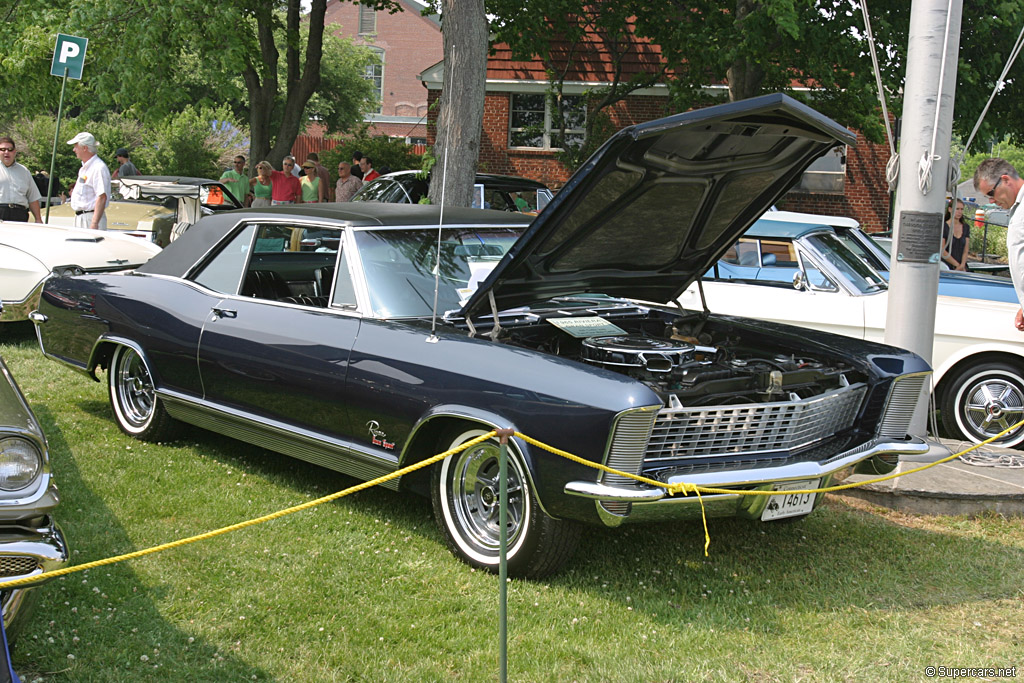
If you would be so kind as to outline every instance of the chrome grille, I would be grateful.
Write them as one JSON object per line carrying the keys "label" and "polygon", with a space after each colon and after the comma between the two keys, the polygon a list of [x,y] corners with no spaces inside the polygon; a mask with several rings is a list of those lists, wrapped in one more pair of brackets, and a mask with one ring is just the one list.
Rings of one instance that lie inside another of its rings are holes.
{"label": "chrome grille", "polygon": [[0,576],[5,578],[30,574],[38,569],[39,565],[36,559],[32,557],[22,556],[0,556]]}
{"label": "chrome grille", "polygon": [[783,402],[700,407],[669,407],[659,411],[647,449],[646,462],[742,454],[752,454],[801,448],[851,427],[866,393],[864,384],[855,384],[809,399]]}
{"label": "chrome grille", "polygon": [[[646,449],[654,421],[659,413],[656,409],[649,407],[622,413],[618,418],[614,427],[606,462],[606,466],[625,472],[639,475],[643,462]],[[622,486],[631,487],[635,485],[636,481],[620,475],[603,473],[601,483],[611,486]],[[600,504],[610,513],[622,515],[628,512],[629,503],[616,501],[612,502],[607,501]]]}
{"label": "chrome grille", "polygon": [[912,418],[922,391],[923,385],[930,377],[930,372],[897,377],[893,382],[879,426],[878,435],[882,437],[897,438],[903,438],[907,436]]}

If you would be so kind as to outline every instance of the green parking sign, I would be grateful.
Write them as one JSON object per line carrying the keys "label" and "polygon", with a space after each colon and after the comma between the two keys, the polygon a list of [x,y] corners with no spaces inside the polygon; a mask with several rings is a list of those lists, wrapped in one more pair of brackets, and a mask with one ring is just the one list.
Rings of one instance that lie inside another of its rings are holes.
{"label": "green parking sign", "polygon": [[58,34],[55,50],[51,67],[51,75],[64,77],[66,68],[67,77],[80,80],[82,75],[88,39],[64,34]]}

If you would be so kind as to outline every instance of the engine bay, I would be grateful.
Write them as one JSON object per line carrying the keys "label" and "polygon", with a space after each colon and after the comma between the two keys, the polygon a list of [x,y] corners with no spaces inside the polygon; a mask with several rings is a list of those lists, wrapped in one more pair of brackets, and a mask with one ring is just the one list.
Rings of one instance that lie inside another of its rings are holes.
{"label": "engine bay", "polygon": [[[734,326],[717,324],[706,315],[647,308],[633,304],[627,307],[592,307],[582,311],[532,311],[530,322],[503,324],[501,339],[505,342],[550,353],[623,374],[642,382],[658,394],[665,403],[689,406],[720,405],[802,400],[840,388],[861,380],[854,368],[846,364],[812,356],[774,344],[764,335],[757,339],[744,338],[744,331]],[[591,331],[606,326],[608,334],[587,335],[576,332],[581,320],[592,321]],[[565,319],[577,324],[566,326]]]}

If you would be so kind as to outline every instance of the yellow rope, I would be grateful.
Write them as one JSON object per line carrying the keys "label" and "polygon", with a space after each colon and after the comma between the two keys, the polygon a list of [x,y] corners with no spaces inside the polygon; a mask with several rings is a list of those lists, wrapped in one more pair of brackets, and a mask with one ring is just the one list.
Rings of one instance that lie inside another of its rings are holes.
{"label": "yellow rope", "polygon": [[[59,569],[29,577],[0,582],[0,591],[35,584],[61,576],[137,558],[204,540],[263,523],[326,503],[380,484],[430,465],[494,437],[497,431],[492,430],[454,448],[388,474],[323,497],[263,516],[201,534],[126,554]],[[580,464],[667,490],[670,495],[695,493],[700,503],[705,537],[704,553],[707,557],[710,541],[706,513],[701,493],[761,496],[779,495],[778,491],[728,489],[700,486],[683,482],[671,484],[614,469],[551,446],[516,431],[515,436],[530,444]],[[785,494],[801,494],[838,491],[880,482],[922,471],[949,461],[994,441],[1010,431],[1024,424],[1022,420],[989,439],[940,460],[909,470],[855,483],[805,490],[786,490]]]}
{"label": "yellow rope", "polygon": [[215,537],[220,535],[266,522],[320,505],[363,490],[430,465],[456,453],[485,441],[494,436],[496,431],[490,431],[457,447],[396,471],[369,481],[358,484],[338,492],[289,508],[263,516],[194,536],[126,554],[55,570],[34,576],[0,582],[0,591],[30,584],[34,584],[57,577],[137,558]]}

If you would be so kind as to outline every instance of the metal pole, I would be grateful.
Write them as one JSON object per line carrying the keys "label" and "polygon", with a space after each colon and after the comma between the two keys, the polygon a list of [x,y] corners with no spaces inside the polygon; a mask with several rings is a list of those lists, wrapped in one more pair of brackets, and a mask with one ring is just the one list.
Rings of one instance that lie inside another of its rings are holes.
{"label": "metal pole", "polygon": [[54,179],[56,150],[59,138],[59,134],[62,116],[62,110],[66,85],[68,78],[68,68],[65,66],[56,122],[55,132],[51,154],[51,161],[48,184],[46,206],[46,213],[44,219],[44,223],[48,223]]}
{"label": "metal pole", "polygon": [[507,679],[507,539],[508,534],[507,515],[508,494],[507,461],[508,438],[513,435],[513,430],[509,428],[496,430],[500,442],[499,459],[499,579],[500,583],[499,606],[499,679],[502,683],[506,683]]}
{"label": "metal pole", "polygon": [[[962,7],[962,0],[914,0],[911,9],[900,154],[900,166],[894,229],[894,250],[884,339],[888,343],[911,350],[931,362],[933,349],[940,249],[949,159]],[[923,436],[927,431],[927,386],[911,424],[911,433]],[[922,160],[931,162],[931,187],[923,189],[918,178]]]}

